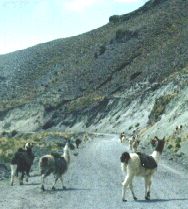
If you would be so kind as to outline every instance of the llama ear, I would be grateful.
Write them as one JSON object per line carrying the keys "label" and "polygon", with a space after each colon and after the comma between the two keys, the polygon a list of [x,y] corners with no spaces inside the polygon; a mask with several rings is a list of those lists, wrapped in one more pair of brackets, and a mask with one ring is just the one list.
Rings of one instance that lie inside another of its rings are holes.
{"label": "llama ear", "polygon": [[157,142],[159,140],[157,136],[154,137],[154,138]]}

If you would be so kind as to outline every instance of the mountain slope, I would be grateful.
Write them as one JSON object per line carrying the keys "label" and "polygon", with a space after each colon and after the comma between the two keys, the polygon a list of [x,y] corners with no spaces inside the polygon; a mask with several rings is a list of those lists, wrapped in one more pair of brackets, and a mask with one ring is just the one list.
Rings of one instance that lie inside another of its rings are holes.
{"label": "mountain slope", "polygon": [[[86,128],[90,130],[117,131],[125,130],[131,133],[136,126],[142,128],[144,137],[149,138],[156,134],[163,136],[172,134],[176,126],[180,124],[186,124],[188,117],[186,113],[187,105],[188,49],[188,0],[151,0],[138,10],[126,15],[109,17],[109,23],[100,28],[78,36],[55,40],[48,43],[40,44],[27,49],[0,56],[0,94],[1,98],[0,109],[0,131],[33,131],[51,128],[82,130]],[[164,126],[169,128],[160,131]]]}

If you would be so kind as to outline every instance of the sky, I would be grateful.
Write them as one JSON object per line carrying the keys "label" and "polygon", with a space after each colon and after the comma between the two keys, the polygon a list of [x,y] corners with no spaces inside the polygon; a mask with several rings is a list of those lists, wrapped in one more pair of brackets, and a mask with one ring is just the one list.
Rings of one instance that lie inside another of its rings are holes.
{"label": "sky", "polygon": [[63,38],[78,35],[83,33],[100,27],[108,23],[109,17],[113,15],[119,15],[128,13],[136,9],[145,4],[149,0],[0,0],[0,54],[3,54],[18,50],[24,49],[39,43],[43,43],[60,38]]}

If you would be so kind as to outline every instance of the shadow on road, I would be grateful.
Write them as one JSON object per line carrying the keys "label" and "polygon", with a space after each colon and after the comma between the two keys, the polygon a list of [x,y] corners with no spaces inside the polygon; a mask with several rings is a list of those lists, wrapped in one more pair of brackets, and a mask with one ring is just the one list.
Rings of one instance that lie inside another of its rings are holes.
{"label": "shadow on road", "polygon": [[91,189],[77,188],[68,188],[64,189],[60,189],[50,190],[52,189],[48,190],[43,191],[45,192],[51,193],[58,192],[62,192],[75,191],[91,191]]}
{"label": "shadow on road", "polygon": [[36,185],[40,185],[42,183],[27,183],[23,185],[25,186],[29,186]]}
{"label": "shadow on road", "polygon": [[170,199],[159,199],[145,200],[136,200],[136,202],[145,202],[149,203],[160,202],[175,201],[184,201],[188,200],[188,198],[174,198]]}
{"label": "shadow on road", "polygon": [[77,188],[66,188],[66,189],[62,191],[90,191],[91,189]]}

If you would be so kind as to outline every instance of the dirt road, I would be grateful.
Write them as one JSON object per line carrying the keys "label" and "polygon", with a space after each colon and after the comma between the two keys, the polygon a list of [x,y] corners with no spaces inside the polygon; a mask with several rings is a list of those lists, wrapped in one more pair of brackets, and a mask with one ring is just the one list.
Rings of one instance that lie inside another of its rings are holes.
{"label": "dirt road", "polygon": [[145,201],[144,196],[144,182],[142,178],[136,178],[134,181],[135,192],[139,200],[135,202],[129,192],[128,202],[122,202],[121,197],[121,182],[123,178],[123,175],[120,168],[120,161],[119,159],[122,152],[126,150],[126,145],[119,144],[118,136],[107,135],[102,137],[98,137],[87,143],[82,146],[77,157],[72,156],[71,164],[67,173],[65,176],[64,181],[67,188],[66,190],[61,190],[61,184],[56,184],[57,191],[51,191],[50,187],[53,180],[53,176],[49,177],[47,181],[47,191],[43,192],[40,191],[40,176],[31,177],[29,182],[22,186],[19,186],[17,181],[13,187],[11,187],[8,180],[0,181],[0,209],[122,209],[126,208],[135,209],[184,209],[188,208],[188,172],[176,164],[169,164],[163,157],[161,160],[158,169],[154,177],[151,192],[151,201]]}

